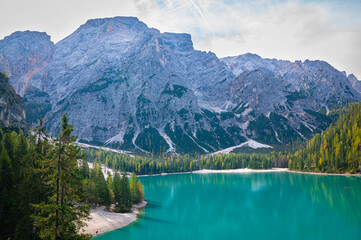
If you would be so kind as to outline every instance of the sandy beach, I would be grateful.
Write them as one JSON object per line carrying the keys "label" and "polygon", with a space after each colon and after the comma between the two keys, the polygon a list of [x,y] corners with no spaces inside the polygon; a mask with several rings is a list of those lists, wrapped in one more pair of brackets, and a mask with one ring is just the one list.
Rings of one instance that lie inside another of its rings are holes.
{"label": "sandy beach", "polygon": [[204,169],[191,172],[194,173],[199,174],[216,173],[243,173],[262,172],[285,172],[289,170],[286,168],[281,168],[263,169],[254,169],[242,168],[240,169],[230,169],[218,170],[214,170]]}
{"label": "sandy beach", "polygon": [[140,213],[140,209],[144,208],[148,202],[144,201],[138,204],[133,205],[131,213],[118,213],[107,211],[106,212],[105,207],[98,207],[94,209],[91,209],[90,214],[91,219],[84,222],[88,225],[82,229],[83,233],[90,234],[94,236],[126,226],[133,222],[137,219],[137,215]]}

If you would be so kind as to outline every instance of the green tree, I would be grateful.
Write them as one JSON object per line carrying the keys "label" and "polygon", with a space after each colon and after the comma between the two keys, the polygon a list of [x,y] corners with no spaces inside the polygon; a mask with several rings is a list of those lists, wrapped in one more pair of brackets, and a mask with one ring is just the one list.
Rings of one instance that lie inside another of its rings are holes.
{"label": "green tree", "polygon": [[139,203],[141,202],[143,198],[142,193],[142,186],[135,174],[135,172],[133,172],[130,179],[130,190],[131,196],[133,203]]}
{"label": "green tree", "polygon": [[121,195],[120,203],[119,204],[121,208],[121,212],[126,212],[130,211],[131,205],[132,207],[132,202],[130,190],[130,187],[127,175],[125,171],[123,171],[121,179],[120,195]]}
{"label": "green tree", "polygon": [[79,191],[82,185],[80,176],[80,172],[78,168],[78,159],[81,158],[80,153],[80,148],[72,144],[77,136],[70,136],[73,131],[73,126],[69,124],[66,115],[62,115],[61,130],[59,136],[55,141],[52,158],[46,160],[47,169],[49,178],[47,182],[49,186],[50,196],[47,201],[34,205],[39,212],[38,216],[34,216],[36,222],[36,226],[39,227],[39,235],[41,239],[52,239],[56,240],[63,239],[90,239],[90,236],[84,235],[78,235],[78,231],[83,225],[82,220],[86,218],[89,214],[89,206],[78,204],[80,198]]}
{"label": "green tree", "polygon": [[14,189],[13,187],[14,183],[14,175],[11,160],[5,148],[3,148],[0,155],[0,229],[2,238],[5,239],[12,238],[14,231],[14,227],[15,223],[14,222],[15,218],[14,213],[15,209],[14,208],[15,204]]}

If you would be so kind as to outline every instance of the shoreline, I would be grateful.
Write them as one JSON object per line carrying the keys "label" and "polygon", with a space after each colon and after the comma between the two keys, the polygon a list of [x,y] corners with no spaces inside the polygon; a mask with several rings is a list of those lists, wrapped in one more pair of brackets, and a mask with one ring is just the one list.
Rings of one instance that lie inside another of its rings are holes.
{"label": "shoreline", "polygon": [[180,174],[199,174],[220,173],[256,173],[277,172],[287,172],[305,174],[317,175],[342,176],[352,176],[361,177],[360,173],[353,174],[349,173],[333,173],[311,172],[306,172],[294,170],[290,170],[289,168],[282,168],[260,169],[256,169],[240,168],[238,169],[222,169],[218,170],[210,169],[203,169],[190,172],[183,172],[163,173],[151,174],[137,175],[137,177],[161,176]]}
{"label": "shoreline", "polygon": [[359,173],[352,174],[350,173],[330,173],[314,172],[306,172],[294,170],[291,170],[287,168],[287,171],[293,173],[305,174],[318,175],[323,175],[327,176],[325,175],[332,176],[344,176],[348,177],[350,176],[361,177],[361,174]]}
{"label": "shoreline", "polygon": [[147,202],[143,200],[141,203],[132,206],[131,212],[127,213],[118,213],[105,210],[105,206],[98,207],[91,209],[90,214],[90,220],[86,220],[85,222],[87,226],[82,228],[79,232],[86,234],[90,234],[94,237],[104,233],[118,229],[126,226],[132,223],[137,220],[137,217],[140,213],[142,208],[144,208],[147,204]]}
{"label": "shoreline", "polygon": [[242,173],[261,172],[283,172],[287,171],[288,168],[282,168],[262,169],[252,169],[244,168],[241,168],[237,169],[222,169],[218,170],[208,169],[203,169],[190,172],[181,172],[163,173],[151,174],[137,175],[137,177],[142,177],[159,176],[163,176],[181,174],[197,174],[216,173]]}
{"label": "shoreline", "polygon": [[257,172],[255,173],[270,172],[285,172],[289,169],[287,168],[280,168],[262,169],[255,169],[242,168],[238,169],[229,169],[217,170],[205,169],[194,171],[191,173],[199,174],[218,173],[252,173]]}

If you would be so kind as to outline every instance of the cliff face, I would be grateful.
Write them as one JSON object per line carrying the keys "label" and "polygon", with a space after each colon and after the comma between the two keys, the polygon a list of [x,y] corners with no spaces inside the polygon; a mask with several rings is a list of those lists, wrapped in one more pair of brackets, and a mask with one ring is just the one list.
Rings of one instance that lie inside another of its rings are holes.
{"label": "cliff face", "polygon": [[10,127],[24,130],[28,128],[28,124],[26,122],[25,104],[20,96],[14,91],[13,87],[9,84],[9,80],[7,76],[6,76],[4,72],[0,72],[0,128]]}
{"label": "cliff face", "polygon": [[[40,115],[45,115],[46,125],[51,134],[57,134],[62,113],[66,113],[73,124],[80,141],[129,149],[152,152],[209,152],[240,144],[249,138],[273,145],[284,144],[297,137],[310,138],[314,133],[328,126],[329,120],[326,114],[329,109],[343,102],[357,101],[361,99],[360,92],[354,87],[349,78],[325,62],[317,61],[293,62],[263,59],[256,55],[248,54],[221,59],[211,52],[204,52],[195,50],[189,34],[161,33],[155,29],[150,28],[135,18],[116,17],[116,18],[89,20],[72,34],[53,46],[47,35],[31,32],[15,33],[0,42],[0,67],[5,66],[11,70],[10,83],[23,95],[28,108],[28,121],[35,122]],[[26,46],[29,51],[15,51],[20,46]],[[29,63],[30,56],[38,56],[34,64]],[[39,37],[36,42],[33,37],[28,38],[21,35],[33,35]]]}
{"label": "cliff face", "polygon": [[31,85],[31,79],[34,74],[41,69],[44,68],[49,60],[53,50],[54,44],[50,41],[50,37],[45,33],[26,31],[24,32],[16,32],[0,41],[0,69],[6,72],[10,79],[10,83],[19,94],[23,95],[27,87]]}

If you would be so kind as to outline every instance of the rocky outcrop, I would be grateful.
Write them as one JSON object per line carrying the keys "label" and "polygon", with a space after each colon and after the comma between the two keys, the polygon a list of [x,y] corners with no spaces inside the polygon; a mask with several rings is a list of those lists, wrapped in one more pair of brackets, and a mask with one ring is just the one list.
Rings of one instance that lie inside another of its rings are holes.
{"label": "rocky outcrop", "polygon": [[9,84],[9,80],[7,76],[6,76],[4,72],[0,72],[0,128],[4,128],[19,129],[25,130],[29,127],[26,121],[25,105],[21,97],[14,91],[13,87]]}

